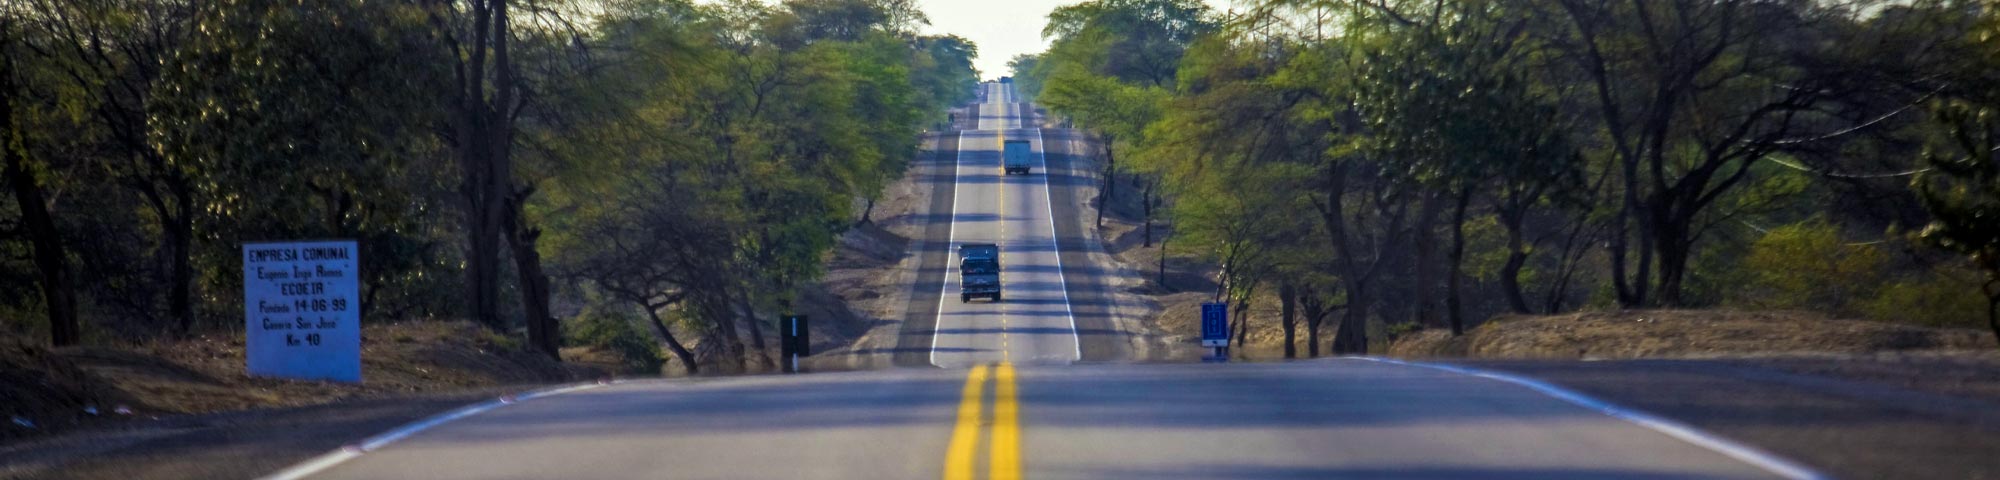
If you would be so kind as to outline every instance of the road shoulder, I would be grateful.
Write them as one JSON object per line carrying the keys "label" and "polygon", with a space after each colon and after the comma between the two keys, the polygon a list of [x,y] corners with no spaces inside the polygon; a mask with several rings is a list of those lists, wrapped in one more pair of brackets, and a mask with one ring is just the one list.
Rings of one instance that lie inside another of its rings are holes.
{"label": "road shoulder", "polygon": [[[1525,375],[1623,406],[1679,421],[1768,451],[1844,478],[2000,478],[2000,421],[2000,402],[1992,396],[1898,386],[1830,371],[1809,372],[1800,370],[1804,364],[1823,365],[1830,360],[1768,359],[1627,360],[1615,361],[1452,361],[1453,365]],[[1912,376],[1938,367],[1929,362],[1868,362],[1873,373],[1897,368]]]}
{"label": "road shoulder", "polygon": [[166,416],[158,419],[77,431],[0,447],[0,478],[131,480],[137,478],[255,478],[407,423],[502,394],[524,391],[530,387],[507,387],[348,401],[303,407],[260,409],[203,415]]}

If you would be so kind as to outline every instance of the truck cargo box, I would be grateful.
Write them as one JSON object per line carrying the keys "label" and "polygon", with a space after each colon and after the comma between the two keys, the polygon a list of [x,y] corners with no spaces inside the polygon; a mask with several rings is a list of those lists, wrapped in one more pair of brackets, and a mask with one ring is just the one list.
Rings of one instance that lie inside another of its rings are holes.
{"label": "truck cargo box", "polygon": [[1029,174],[1031,170],[1032,160],[1031,161],[1032,151],[1031,142],[1027,140],[1006,140],[1003,144],[1003,164],[1004,174]]}

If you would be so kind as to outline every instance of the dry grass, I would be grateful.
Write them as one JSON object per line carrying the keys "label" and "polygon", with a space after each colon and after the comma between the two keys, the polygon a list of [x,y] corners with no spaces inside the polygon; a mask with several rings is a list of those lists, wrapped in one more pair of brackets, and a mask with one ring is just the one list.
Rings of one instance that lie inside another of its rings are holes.
{"label": "dry grass", "polygon": [[1421,331],[1396,340],[1388,354],[1401,357],[1444,357],[1514,359],[1614,359],[1674,357],[1707,357],[1801,353],[1861,353],[1945,350],[1991,350],[1994,344],[1989,332],[1967,329],[1928,328],[1908,325],[1830,318],[1810,312],[1705,310],[1650,310],[1642,311],[1587,312],[1550,316],[1501,316],[1454,339],[1444,330]]}
{"label": "dry grass", "polygon": [[[252,377],[245,373],[244,345],[241,335],[212,335],[132,346],[85,346],[49,350],[18,346],[8,347],[0,358],[0,389],[8,399],[0,414],[22,417],[38,425],[31,429],[9,424],[0,438],[32,435],[79,424],[118,418],[115,407],[128,406],[134,416],[205,413],[255,408],[304,406],[361,398],[598,378],[604,371],[586,366],[565,365],[519,348],[517,341],[464,321],[367,325],[362,332],[363,383],[351,384]],[[87,407],[97,408],[98,414],[85,413]]]}

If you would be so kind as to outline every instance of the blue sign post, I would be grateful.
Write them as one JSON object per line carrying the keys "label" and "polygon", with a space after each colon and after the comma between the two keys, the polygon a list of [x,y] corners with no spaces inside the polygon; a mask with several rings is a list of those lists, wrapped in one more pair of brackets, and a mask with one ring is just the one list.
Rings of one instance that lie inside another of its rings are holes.
{"label": "blue sign post", "polygon": [[246,368],[249,375],[361,383],[361,309],[359,253],[356,240],[321,240],[317,241],[247,242],[241,244],[245,309],[245,346]]}
{"label": "blue sign post", "polygon": [[1229,326],[1227,316],[1227,303],[1220,303],[1211,302],[1202,304],[1202,346],[1212,348],[1213,359],[1221,360],[1227,358],[1227,350],[1229,343]]}

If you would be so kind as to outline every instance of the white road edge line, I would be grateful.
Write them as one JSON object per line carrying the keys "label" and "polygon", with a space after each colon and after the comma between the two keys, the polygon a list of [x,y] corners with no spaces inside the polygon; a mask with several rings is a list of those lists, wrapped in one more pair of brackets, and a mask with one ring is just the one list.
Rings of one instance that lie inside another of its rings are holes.
{"label": "white road edge line", "polygon": [[405,425],[307,460],[260,478],[260,480],[298,480],[314,475],[369,452],[375,451],[420,432],[447,423],[489,411],[503,406],[543,397],[602,387],[623,382],[621,379],[609,382],[582,384],[540,390],[524,394],[503,396],[472,405],[466,406]]}
{"label": "white road edge line", "polygon": [[[938,340],[942,332],[942,317],[950,282],[950,257],[955,241],[955,225],[957,208],[960,172],[963,162],[965,131],[959,131],[954,164],[953,196],[951,213],[948,219],[949,226],[946,250],[946,271],[942,278],[940,289],[940,297],[933,326],[932,339],[929,361],[933,366],[943,368],[936,362]],[[984,115],[980,107],[975,106],[975,130],[979,125],[979,118]]]}
{"label": "white road edge line", "polygon": [[1386,358],[1357,356],[1348,358],[1384,363],[1427,368],[1499,381],[1525,387],[1551,397],[1647,428],[1666,435],[1744,462],[1785,478],[1797,480],[1822,480],[1831,478],[1808,467],[1753,447],[1704,432],[1694,427],[1661,417],[1626,408],[1542,381],[1519,376],[1459,366],[1407,361]]}
{"label": "white road edge line", "polygon": [[1060,257],[1059,237],[1056,233],[1056,226],[1053,212],[1052,187],[1049,182],[1050,171],[1048,167],[1046,147],[1041,128],[1037,126],[1034,130],[1036,134],[1036,143],[1041,144],[1040,157],[1044,182],[1045,201],[1048,207],[1051,232],[1051,242],[1056,262],[1058,279],[1062,290],[1066,315],[1069,321],[1072,332],[1074,351],[1073,363],[1081,360],[1080,335],[1076,326],[1070,298],[1067,293],[1066,276]]}

